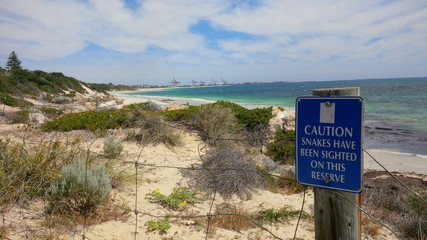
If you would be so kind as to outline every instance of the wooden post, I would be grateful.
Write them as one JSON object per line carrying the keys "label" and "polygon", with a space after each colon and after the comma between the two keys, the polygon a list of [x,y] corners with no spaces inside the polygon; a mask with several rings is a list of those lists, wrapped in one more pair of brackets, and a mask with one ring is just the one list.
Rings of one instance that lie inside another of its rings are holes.
{"label": "wooden post", "polygon": [[[361,215],[359,210],[354,205],[361,207],[361,194],[357,194],[314,187],[314,205],[315,227],[315,240],[361,240]],[[312,91],[313,96],[320,96],[324,97],[329,96],[360,96],[360,90],[357,86],[352,88],[340,88],[316,89]],[[343,196],[344,197],[339,196],[336,192]],[[342,198],[346,197],[349,201]]]}

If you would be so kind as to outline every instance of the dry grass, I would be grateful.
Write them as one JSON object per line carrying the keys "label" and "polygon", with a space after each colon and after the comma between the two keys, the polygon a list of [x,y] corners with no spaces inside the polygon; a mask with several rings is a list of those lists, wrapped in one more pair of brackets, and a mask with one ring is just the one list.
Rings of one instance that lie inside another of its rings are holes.
{"label": "dry grass", "polygon": [[149,111],[141,113],[132,125],[136,128],[131,129],[126,139],[127,140],[135,141],[144,145],[149,144],[158,144],[162,143],[170,147],[178,146],[182,144],[180,134],[176,129],[172,128],[170,124],[166,122],[160,114],[153,112],[147,112]]}
{"label": "dry grass", "polygon": [[211,143],[214,143],[214,140],[220,138],[226,138],[232,136],[243,128],[237,123],[237,119],[231,108],[221,106],[212,104],[208,104],[201,106],[199,111],[194,114],[191,119],[191,123],[192,127],[198,130],[203,140],[206,140]]}
{"label": "dry grass", "polygon": [[[427,207],[416,197],[401,186],[393,181],[386,175],[382,177],[380,172],[371,173],[365,174],[365,184],[376,186],[373,188],[365,188],[363,198],[363,204],[369,211],[373,215],[390,226],[406,239],[423,239],[422,236],[427,236],[427,211]],[[398,176],[405,184],[413,189],[425,189],[426,183],[420,179],[408,177]]]}
{"label": "dry grass", "polygon": [[0,226],[0,239],[8,239],[9,234],[14,230],[14,227],[10,224],[2,224],[4,225]]}
{"label": "dry grass", "polygon": [[217,228],[221,228],[229,230],[237,231],[241,231],[258,227],[243,216],[249,217],[250,218],[254,218],[253,214],[248,211],[247,209],[226,203],[224,203],[217,206],[215,214],[221,215],[219,216],[215,216],[211,218],[211,222],[209,234],[211,234],[215,232]]}
{"label": "dry grass", "polygon": [[362,215],[362,232],[372,237],[374,237],[378,236],[381,226],[374,222],[372,219],[365,215]]}
{"label": "dry grass", "polygon": [[123,220],[128,217],[129,209],[125,206],[119,205],[117,200],[111,197],[102,202],[96,211],[90,213],[85,216],[77,212],[70,212],[66,214],[52,214],[41,223],[41,226],[48,230],[55,232],[56,231],[62,232],[71,230],[76,229],[77,226],[85,224],[88,226],[94,225],[113,220]]}

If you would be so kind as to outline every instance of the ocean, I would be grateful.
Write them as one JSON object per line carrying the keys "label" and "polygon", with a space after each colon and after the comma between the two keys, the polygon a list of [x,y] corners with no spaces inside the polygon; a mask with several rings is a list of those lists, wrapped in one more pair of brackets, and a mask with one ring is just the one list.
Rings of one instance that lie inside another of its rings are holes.
{"label": "ocean", "polygon": [[249,108],[272,106],[279,106],[292,109],[295,109],[295,99],[300,96],[311,96],[312,89],[325,88],[350,87],[360,87],[361,95],[365,100],[365,119],[367,120],[383,122],[386,126],[395,128],[419,131],[427,133],[427,77],[420,78],[367,79],[361,80],[323,81],[299,82],[258,84],[202,87],[180,88],[167,88],[156,91],[133,92],[127,94],[135,96],[156,96],[164,98],[180,98],[195,99],[208,102],[221,100],[233,102]]}

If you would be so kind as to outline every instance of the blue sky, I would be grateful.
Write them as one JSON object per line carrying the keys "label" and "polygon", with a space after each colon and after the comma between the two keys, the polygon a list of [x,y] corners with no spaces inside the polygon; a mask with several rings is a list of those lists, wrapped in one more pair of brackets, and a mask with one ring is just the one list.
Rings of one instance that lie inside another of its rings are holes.
{"label": "blue sky", "polygon": [[0,0],[0,65],[4,66],[11,51],[16,51],[22,62],[24,68],[49,72],[58,71],[86,82],[125,84],[166,84],[174,77],[183,83],[189,83],[193,80],[209,82],[213,78],[218,80],[222,78],[230,82],[275,81],[305,81],[427,76],[427,2],[423,0],[396,1],[392,0],[360,0],[356,1],[316,0],[295,1],[291,0],[94,0]]}

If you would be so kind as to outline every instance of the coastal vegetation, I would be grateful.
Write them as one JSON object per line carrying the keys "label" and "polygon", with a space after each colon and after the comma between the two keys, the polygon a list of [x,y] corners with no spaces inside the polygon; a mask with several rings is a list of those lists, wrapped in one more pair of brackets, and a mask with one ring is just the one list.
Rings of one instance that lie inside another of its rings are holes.
{"label": "coastal vegetation", "polygon": [[41,127],[42,130],[53,131],[53,130],[62,131],[82,130],[85,129],[90,130],[94,132],[101,132],[105,133],[109,129],[117,129],[128,124],[128,117],[125,112],[113,110],[100,110],[98,111],[93,111],[74,113],[66,114],[62,116],[44,124]]}
{"label": "coastal vegetation", "polygon": [[24,69],[17,69],[6,75],[0,75],[0,92],[5,94],[20,95],[26,94],[29,95],[38,96],[47,94],[54,95],[65,94],[72,91],[80,93],[87,93],[83,86],[87,86],[86,84],[74,78],[66,76],[62,73],[56,72],[49,73],[39,70],[32,71]]}
{"label": "coastal vegetation", "polygon": [[135,86],[131,86],[120,84],[116,85],[111,83],[107,84],[99,83],[88,83],[88,85],[90,88],[99,92],[103,92],[105,93],[108,91],[133,91],[138,89],[139,88]]}
{"label": "coastal vegetation", "polygon": [[268,145],[267,150],[267,154],[275,160],[283,164],[289,164],[293,165],[295,161],[295,131],[293,130],[280,129],[275,132],[275,136],[273,141]]}
{"label": "coastal vegetation", "polygon": [[[111,84],[99,86],[86,84],[58,73],[25,70],[19,67],[0,69],[0,101],[4,106],[0,117],[8,123],[14,123],[0,140],[0,213],[3,218],[13,210],[30,208],[45,220],[35,229],[44,229],[45,232],[28,233],[28,239],[57,239],[75,230],[80,225],[88,226],[111,220],[126,221],[131,215],[150,210],[150,214],[140,214],[148,234],[155,232],[165,234],[176,225],[190,229],[209,226],[209,236],[213,236],[220,228],[236,232],[252,229],[258,226],[273,225],[277,230],[290,220],[301,216],[306,223],[311,221],[309,207],[304,212],[283,204],[277,206],[256,202],[250,208],[245,205],[249,200],[279,195],[285,199],[288,194],[312,194],[310,189],[297,184],[294,177],[295,131],[283,127],[272,130],[268,124],[273,116],[271,107],[265,108],[247,109],[239,105],[224,101],[168,111],[151,102],[126,105],[119,109],[103,109],[99,107],[106,95],[88,98],[81,108],[68,108],[79,94],[87,94],[85,86],[102,92],[111,89]],[[364,207],[392,226],[404,239],[419,239],[427,234],[426,204],[414,195],[403,191],[394,185],[385,186],[384,175],[367,174],[365,183],[369,186],[364,193]],[[380,236],[382,228],[370,220],[364,219],[365,236]],[[425,199],[427,195],[423,181],[400,176],[404,181],[418,182],[412,188]],[[17,230],[4,223],[0,227],[0,239],[15,238],[10,236]],[[48,118],[44,124],[32,124],[30,119],[36,113]],[[177,215],[193,216],[194,221],[183,222]],[[135,201],[145,206],[130,207],[125,204]],[[42,106],[33,104],[29,101],[34,99],[48,104]],[[206,213],[207,204],[211,210],[206,218],[198,218]],[[248,237],[264,239],[250,231]],[[137,191],[144,192],[145,197],[137,199]],[[177,170],[174,172],[162,172],[163,168]],[[157,219],[150,219],[152,210]],[[33,205],[39,204],[39,208],[35,211]],[[4,111],[6,106],[14,111]],[[222,199],[214,203],[215,198]]]}

